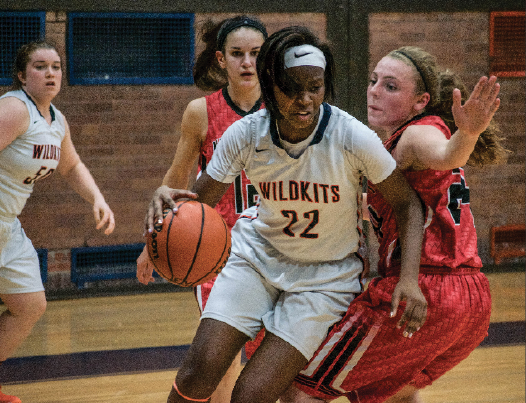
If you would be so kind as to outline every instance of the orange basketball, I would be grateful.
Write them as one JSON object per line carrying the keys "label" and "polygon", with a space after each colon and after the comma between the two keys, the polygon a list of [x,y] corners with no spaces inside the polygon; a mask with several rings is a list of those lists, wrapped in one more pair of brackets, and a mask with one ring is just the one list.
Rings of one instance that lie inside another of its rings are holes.
{"label": "orange basketball", "polygon": [[226,224],[217,211],[205,204],[195,201],[177,201],[178,211],[175,215],[170,208],[163,211],[164,218],[162,225],[156,224],[152,233],[148,233],[147,246],[149,257],[159,275],[172,283],[185,287],[195,286],[206,282],[216,276],[223,268],[230,254],[231,246],[230,232]]}

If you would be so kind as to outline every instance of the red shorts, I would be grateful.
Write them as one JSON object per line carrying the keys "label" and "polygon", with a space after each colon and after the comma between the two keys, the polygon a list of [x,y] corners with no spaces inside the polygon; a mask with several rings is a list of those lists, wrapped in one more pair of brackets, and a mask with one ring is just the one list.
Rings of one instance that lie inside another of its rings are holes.
{"label": "red shorts", "polygon": [[399,309],[396,318],[389,318],[391,295],[399,278],[393,277],[373,279],[366,291],[352,302],[345,317],[331,329],[328,336],[304,370],[297,376],[295,383],[298,388],[311,395],[324,399],[331,400],[345,395],[352,403],[380,403],[409,384],[421,389],[428,385],[462,361],[478,346],[487,335],[491,308],[491,300],[488,280],[481,272],[470,274],[453,275],[420,274],[419,284],[428,302],[427,320],[421,329],[409,339],[402,336],[402,329],[397,329],[396,324],[403,311],[403,305]]}

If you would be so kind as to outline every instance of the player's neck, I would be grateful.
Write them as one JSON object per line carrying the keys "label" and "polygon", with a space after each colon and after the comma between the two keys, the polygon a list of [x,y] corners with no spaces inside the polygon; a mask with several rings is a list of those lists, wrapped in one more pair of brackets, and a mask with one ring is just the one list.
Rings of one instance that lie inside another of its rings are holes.
{"label": "player's neck", "polygon": [[237,107],[246,112],[250,111],[261,97],[261,93],[259,85],[257,85],[251,88],[237,88],[230,84],[227,88],[228,93],[232,101]]}
{"label": "player's neck", "polygon": [[25,87],[22,88],[26,94],[32,101],[37,108],[41,115],[41,116],[45,118],[47,122],[51,121],[51,114],[50,110],[51,106],[51,101],[54,97],[38,97],[33,94],[29,93]]}

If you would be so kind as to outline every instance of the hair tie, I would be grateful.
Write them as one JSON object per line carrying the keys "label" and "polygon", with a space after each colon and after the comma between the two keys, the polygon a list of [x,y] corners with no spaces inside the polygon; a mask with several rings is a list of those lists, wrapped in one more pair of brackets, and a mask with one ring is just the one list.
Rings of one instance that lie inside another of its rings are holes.
{"label": "hair tie", "polygon": [[423,82],[424,86],[425,92],[428,92],[428,88],[427,85],[423,72],[413,58],[406,53],[402,51],[398,50],[394,51],[398,53],[399,53],[406,57],[414,66],[418,72]]}
{"label": "hair tie", "polygon": [[218,31],[216,43],[217,43],[217,49],[220,50],[223,48],[224,44],[229,33],[240,27],[249,27],[254,28],[262,33],[265,40],[269,37],[266,29],[264,25],[260,22],[247,17],[240,19],[232,19],[225,22]]}

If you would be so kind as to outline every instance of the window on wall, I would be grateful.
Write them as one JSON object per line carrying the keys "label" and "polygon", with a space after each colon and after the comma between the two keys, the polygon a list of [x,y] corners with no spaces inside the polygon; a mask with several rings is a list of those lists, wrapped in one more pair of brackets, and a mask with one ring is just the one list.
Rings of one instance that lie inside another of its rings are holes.
{"label": "window on wall", "polygon": [[192,73],[194,50],[193,14],[153,14],[131,13],[70,13],[68,17],[68,63],[69,83],[84,85],[117,84],[191,84],[193,80]]}
{"label": "window on wall", "polygon": [[525,49],[526,45],[525,36],[525,12],[492,12],[490,15],[490,73],[502,77],[524,77],[526,66],[525,58],[526,54]]}
{"label": "window on wall", "polygon": [[43,39],[45,36],[45,12],[4,12],[0,11],[0,85],[10,85],[12,82],[12,66],[18,50],[22,45],[35,40]]}

